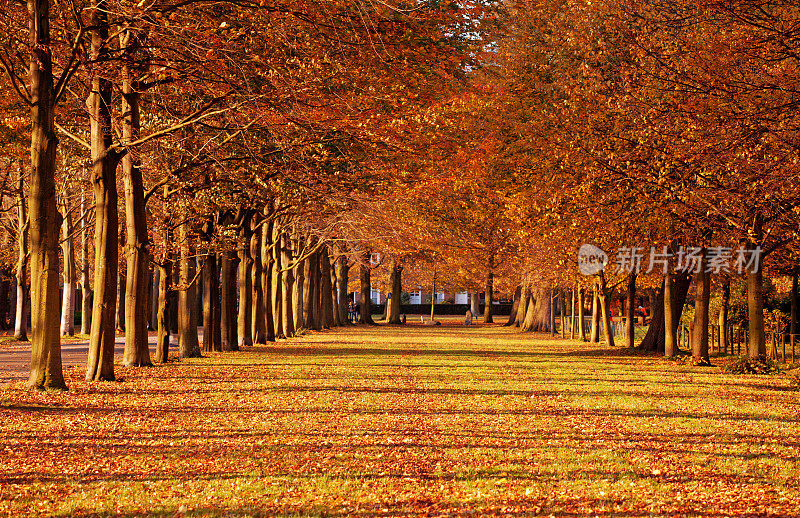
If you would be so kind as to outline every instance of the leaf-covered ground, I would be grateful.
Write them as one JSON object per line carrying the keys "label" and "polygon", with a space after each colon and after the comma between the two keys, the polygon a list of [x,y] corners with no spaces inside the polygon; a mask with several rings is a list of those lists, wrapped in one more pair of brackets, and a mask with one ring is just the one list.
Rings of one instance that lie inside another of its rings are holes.
{"label": "leaf-covered ground", "polygon": [[800,407],[797,394],[783,377],[721,375],[716,368],[695,368],[651,357],[617,355],[586,344],[520,335],[503,327],[411,326],[404,328],[358,328],[313,334],[272,345],[145,369],[118,368],[119,383],[86,383],[79,368],[70,369],[67,393],[29,393],[15,382],[0,391],[0,514],[145,516],[150,515],[340,515],[373,516],[534,515],[579,517],[602,516],[800,516]]}

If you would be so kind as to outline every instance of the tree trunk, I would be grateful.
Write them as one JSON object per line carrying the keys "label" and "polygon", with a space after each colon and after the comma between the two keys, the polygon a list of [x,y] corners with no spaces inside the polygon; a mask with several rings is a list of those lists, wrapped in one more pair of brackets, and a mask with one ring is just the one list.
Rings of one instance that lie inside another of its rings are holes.
{"label": "tree trunk", "polygon": [[[728,319],[730,295],[730,279],[726,278],[722,285],[721,305],[718,317],[718,321],[720,336],[720,348],[727,354],[729,341],[728,330]],[[796,315],[796,304],[797,278],[796,273],[793,277],[792,316]],[[794,329],[794,323],[791,328]],[[794,318],[791,320],[794,322]]]}
{"label": "tree trunk", "polygon": [[127,284],[126,280],[126,276],[124,272],[118,272],[117,279],[117,296],[115,304],[116,311],[115,314],[115,330],[118,332],[124,332],[125,328],[125,306],[124,302],[125,298]]}
{"label": "tree trunk", "polygon": [[598,292],[603,324],[605,340],[609,347],[613,347],[615,346],[613,334],[611,326],[612,321],[610,311],[610,298],[603,273],[601,270],[599,278],[599,288]]}
{"label": "tree trunk", "polygon": [[321,275],[320,266],[320,252],[318,249],[313,256],[313,261],[311,265],[312,284],[311,301],[312,329],[319,331],[322,329],[322,303],[321,305],[322,295]]}
{"label": "tree trunk", "polygon": [[333,326],[339,327],[345,325],[345,321],[342,320],[339,311],[339,300],[336,267],[336,259],[332,247],[329,251],[329,256],[328,271],[330,279],[331,291],[331,306]]}
{"label": "tree trunk", "polygon": [[169,288],[171,281],[172,262],[166,256],[163,262],[158,264],[158,305],[156,321],[157,329],[157,333],[155,359],[156,363],[165,363],[168,359],[170,338],[169,325],[167,320],[168,314]]}
{"label": "tree trunk", "polygon": [[570,340],[575,339],[575,306],[576,298],[575,289],[573,288],[570,293],[571,297],[570,300]]}
{"label": "tree trunk", "polygon": [[514,325],[518,327],[522,327],[527,313],[528,306],[531,302],[531,288],[529,284],[525,283],[522,287],[520,298],[516,312]]}
{"label": "tree trunk", "polygon": [[[314,280],[313,265],[316,264],[316,252],[312,252],[307,256],[303,266],[304,273],[303,300],[303,305],[302,316],[304,323],[305,329],[312,329],[314,316],[313,311],[314,285],[313,287]],[[311,238],[309,238],[306,245],[307,249],[313,248],[314,244]]]}
{"label": "tree trunk", "polygon": [[514,293],[514,297],[512,307],[507,321],[503,326],[511,326],[515,325],[517,316],[518,309],[520,304],[522,291],[522,286],[518,285],[515,289]]}
{"label": "tree trunk", "polygon": [[331,283],[330,266],[330,260],[327,245],[321,247],[320,254],[321,290],[322,324],[324,328],[329,328],[333,327],[334,320],[333,313],[333,287]]}
{"label": "tree trunk", "polygon": [[[360,267],[360,314],[358,324],[374,324],[371,314],[371,301],[370,297],[371,293],[371,283],[370,274],[371,274],[369,266],[362,263]],[[366,254],[364,261],[369,261],[369,254]]]}
{"label": "tree trunk", "polygon": [[479,297],[479,293],[475,292],[470,294],[470,308],[473,314],[474,318],[477,318],[480,313],[479,308],[480,302]]}
{"label": "tree trunk", "polygon": [[253,262],[249,246],[251,235],[249,228],[249,221],[245,221],[244,225],[240,233],[240,241],[238,244],[239,263],[238,268],[238,281],[239,295],[237,319],[237,325],[238,343],[239,347],[250,346],[253,344],[252,333],[252,306],[253,302],[252,297],[253,291],[252,278]]}
{"label": "tree trunk", "polygon": [[28,288],[27,269],[29,258],[28,240],[29,224],[24,188],[24,173],[21,161],[18,167],[17,190],[17,229],[18,257],[15,269],[16,298],[14,339],[18,341],[27,341],[27,330]]}
{"label": "tree trunk", "polygon": [[221,334],[219,327],[220,320],[218,314],[220,310],[219,295],[219,272],[217,262],[217,254],[213,252],[205,255],[203,262],[201,275],[202,279],[202,303],[203,329],[202,352],[222,351]]}
{"label": "tree trunk", "polygon": [[578,304],[577,302],[578,309],[578,331],[579,339],[583,342],[587,341],[586,331],[584,326],[585,310],[585,288],[578,288]]}
{"label": "tree trunk", "polygon": [[251,322],[253,343],[258,344],[266,344],[266,316],[264,312],[265,308],[263,286],[263,261],[261,253],[261,238],[262,230],[257,227],[259,223],[258,219],[255,215],[251,223],[250,255],[252,260],[251,282],[252,286],[252,301]]}
{"label": "tree trunk", "polygon": [[61,319],[60,327],[62,336],[74,336],[75,332],[74,322],[75,318],[74,305],[76,287],[75,283],[76,279],[76,270],[74,249],[73,242],[73,226],[70,208],[68,204],[70,195],[69,189],[66,189],[62,203],[62,237],[61,244],[63,263],[63,268],[62,272],[63,284]]}
{"label": "tree trunk", "polygon": [[281,239],[283,245],[281,249],[281,263],[284,270],[281,277],[281,289],[282,299],[281,303],[282,309],[282,321],[281,325],[283,334],[287,337],[294,336],[295,332],[293,310],[293,305],[294,279],[293,270],[290,266],[292,262],[292,253],[290,240],[288,235],[284,234]]}
{"label": "tree trunk", "polygon": [[631,272],[628,277],[627,293],[626,336],[626,347],[631,348],[635,346],[635,305],[636,283],[636,273]]}
{"label": "tree trunk", "polygon": [[221,283],[221,309],[220,313],[221,319],[220,323],[221,335],[221,349],[224,351],[238,351],[237,317],[236,298],[237,298],[236,285],[238,258],[236,252],[232,250],[226,250],[221,255],[222,262]]}
{"label": "tree trunk", "polygon": [[561,288],[559,288],[559,299],[560,315],[561,319],[560,324],[560,335],[562,339],[566,338],[565,332],[566,334],[565,319],[566,318],[565,303],[566,299],[564,295],[564,290]]}
{"label": "tree trunk", "polygon": [[591,322],[590,343],[599,343],[600,325],[600,304],[598,290],[596,286],[593,289],[592,297],[591,316]]}
{"label": "tree trunk", "polygon": [[763,305],[763,281],[762,272],[759,267],[756,271],[748,270],[746,274],[747,284],[748,306],[748,327],[749,331],[748,352],[748,358],[754,359],[761,358],[766,358],[767,353],[766,348],[766,340],[764,330]]}
{"label": "tree trunk", "polygon": [[[32,49],[29,69],[31,102],[31,171],[29,191],[29,204],[31,243],[31,315],[32,325],[31,342],[32,356],[28,387],[32,389],[66,389],[62,371],[58,315],[59,284],[58,275],[59,270],[58,243],[61,218],[56,205],[54,176],[57,141],[54,132],[54,113],[55,105],[50,42],[49,12],[50,2],[46,0],[28,0]],[[24,295],[19,302],[24,307]]]}
{"label": "tree trunk", "polygon": [[675,307],[674,284],[674,279],[672,274],[668,272],[664,275],[663,288],[663,330],[664,336],[663,341],[664,357],[675,357],[678,351],[677,332],[680,318],[675,316],[674,311]]}
{"label": "tree trunk", "polygon": [[272,237],[271,260],[270,266],[271,272],[271,288],[272,314],[274,329],[274,334],[276,338],[285,338],[286,336],[282,328],[282,324],[283,320],[282,315],[283,311],[282,278],[285,274],[282,270],[282,252],[281,227],[277,223],[272,226]]}
{"label": "tree trunk", "polygon": [[180,358],[201,357],[200,346],[197,329],[197,313],[195,305],[196,297],[196,286],[191,258],[192,252],[189,241],[188,230],[188,220],[184,220],[178,227],[178,237],[180,244],[179,282],[181,286],[178,296],[179,354]]}
{"label": "tree trunk", "polygon": [[493,323],[493,285],[494,275],[493,271],[489,270],[486,275],[485,288],[485,296],[484,319],[485,323]]}
{"label": "tree trunk", "polygon": [[89,242],[88,221],[87,213],[88,211],[86,191],[83,189],[81,200],[81,263],[82,261],[81,274],[82,308],[81,317],[81,334],[88,335],[91,331],[92,291],[90,284]]}
{"label": "tree trunk", "polygon": [[272,238],[274,222],[269,221],[262,226],[261,240],[262,282],[263,301],[262,299],[264,321],[265,337],[267,342],[274,342],[276,339],[276,334],[273,307],[273,281],[274,259],[272,255]]}
{"label": "tree trunk", "polygon": [[692,348],[693,364],[698,365],[707,366],[711,365],[709,354],[709,335],[708,331],[709,319],[710,275],[706,272],[707,258],[707,250],[704,246],[701,250],[701,256],[700,265],[695,276],[696,291],[695,294],[695,309],[693,325],[692,342]]}
{"label": "tree trunk", "polygon": [[[338,294],[338,311],[344,326],[350,324],[349,315],[349,302],[348,293],[349,271],[348,259],[344,254],[340,254],[336,261],[337,267],[336,271]],[[398,313],[397,318],[399,323],[399,315]]]}
{"label": "tree trunk", "polygon": [[401,308],[402,286],[402,268],[397,261],[393,261],[392,268],[391,280],[390,278],[392,298],[387,303],[390,308],[388,323],[391,324],[401,324]]}
{"label": "tree trunk", "polygon": [[305,253],[299,239],[296,242],[296,252],[294,260],[295,264],[293,269],[294,277],[292,302],[293,308],[294,328],[296,333],[307,326],[304,320],[304,294],[307,282],[305,276],[306,270],[307,258],[301,258]]}
{"label": "tree trunk", "polygon": [[[124,249],[127,269],[124,303],[125,311],[125,341],[123,366],[151,366],[148,342],[147,322],[149,283],[150,279],[149,268],[148,236],[142,175],[138,154],[129,150],[122,159],[126,220],[126,244]],[[125,54],[122,70],[122,144],[127,145],[138,138],[140,131],[139,97],[138,85],[134,83],[132,59],[139,46],[138,33],[126,29],[119,36],[121,49]]]}
{"label": "tree trunk", "polygon": [[107,60],[109,28],[107,17],[108,7],[105,0],[93,0],[89,24],[92,28],[90,57],[96,68],[91,81],[91,91],[87,100],[91,133],[92,180],[95,200],[95,247],[94,294],[92,322],[86,380],[114,380],[115,313],[117,298],[118,252],[118,224],[116,170],[120,156],[112,147],[112,125],[110,111],[112,96],[112,83],[99,73]]}

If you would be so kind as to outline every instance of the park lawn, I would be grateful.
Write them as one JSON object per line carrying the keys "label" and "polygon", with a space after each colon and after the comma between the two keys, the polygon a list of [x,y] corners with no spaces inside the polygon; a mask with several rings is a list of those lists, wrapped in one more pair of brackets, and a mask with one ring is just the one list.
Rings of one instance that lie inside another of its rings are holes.
{"label": "park lawn", "polygon": [[29,393],[16,384],[0,392],[0,515],[219,516],[281,515],[288,516],[544,515],[549,516],[800,516],[800,400],[785,377],[722,375],[717,368],[698,368],[647,356],[631,356],[593,345],[520,334],[499,326],[361,327],[310,334],[273,345],[141,369],[118,368],[119,383],[86,383],[80,367],[69,370],[67,393]]}

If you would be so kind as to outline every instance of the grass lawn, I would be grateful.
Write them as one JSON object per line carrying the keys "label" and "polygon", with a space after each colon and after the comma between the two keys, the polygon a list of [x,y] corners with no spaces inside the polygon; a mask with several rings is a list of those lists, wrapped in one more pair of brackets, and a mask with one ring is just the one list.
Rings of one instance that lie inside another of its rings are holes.
{"label": "grass lawn", "polygon": [[19,383],[0,391],[0,515],[221,516],[279,515],[283,516],[532,515],[579,517],[604,516],[800,516],[800,399],[786,378],[724,375],[716,368],[697,368],[647,356],[628,356],[597,346],[520,334],[499,326],[408,326],[404,328],[362,327],[312,334],[277,344],[144,369],[117,368],[120,383],[87,383],[79,366],[68,371],[69,393],[29,393]]}

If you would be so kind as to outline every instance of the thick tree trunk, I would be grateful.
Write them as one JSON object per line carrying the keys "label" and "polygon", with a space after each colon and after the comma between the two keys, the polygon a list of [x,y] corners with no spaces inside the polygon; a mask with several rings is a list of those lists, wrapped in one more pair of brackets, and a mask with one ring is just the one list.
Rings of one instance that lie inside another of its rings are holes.
{"label": "thick tree trunk", "polygon": [[87,100],[89,114],[91,139],[92,178],[95,202],[95,259],[93,312],[86,380],[114,380],[115,313],[117,298],[118,252],[118,223],[116,171],[120,156],[112,147],[112,127],[110,111],[112,96],[112,83],[106,78],[101,76],[99,72],[107,60],[109,28],[107,17],[108,7],[105,0],[93,0],[89,24],[92,28],[90,56],[96,69],[91,81],[91,92]]}
{"label": "thick tree trunk", "polygon": [[238,245],[239,264],[238,267],[238,283],[239,295],[237,319],[237,325],[238,343],[239,347],[248,346],[253,345],[252,332],[252,308],[253,302],[252,297],[253,291],[252,278],[253,262],[249,246],[251,238],[248,221],[246,221],[240,233],[240,241]]}
{"label": "thick tree trunk", "polygon": [[593,289],[592,297],[591,316],[591,320],[590,343],[599,343],[600,327],[600,312],[601,314],[599,295],[596,285]]}
{"label": "thick tree trunk", "polygon": [[479,308],[480,304],[480,300],[479,293],[475,292],[470,294],[470,308],[474,317],[476,320],[480,312]]}
{"label": "thick tree trunk", "polygon": [[524,319],[523,320],[520,327],[522,332],[533,331],[536,323],[536,302],[533,296],[532,291],[529,286],[526,290],[529,296]]}
{"label": "thick tree trunk", "polygon": [[179,283],[181,288],[178,294],[179,357],[183,358],[196,357],[201,357],[200,344],[198,339],[197,322],[197,313],[195,305],[196,297],[196,281],[192,265],[192,252],[189,241],[188,230],[188,220],[184,220],[178,227],[178,238],[180,245]]}
{"label": "thick tree trunk", "polygon": [[628,275],[627,294],[626,332],[626,347],[631,348],[635,347],[635,305],[636,283],[637,274],[633,272]]}
{"label": "thick tree trunk", "polygon": [[518,285],[515,289],[514,293],[514,297],[512,307],[507,321],[503,326],[513,326],[516,322],[518,309],[520,304],[522,293],[522,286]]}
{"label": "thick tree trunk", "polygon": [[90,282],[89,240],[88,223],[87,213],[89,209],[87,205],[87,197],[84,189],[81,199],[81,216],[82,220],[81,227],[81,288],[82,300],[81,323],[81,334],[88,335],[91,331],[92,293]]}
{"label": "thick tree trunk", "polygon": [[[338,312],[343,325],[348,325],[351,323],[349,319],[349,302],[348,293],[349,271],[348,259],[343,253],[337,258],[336,265],[336,274],[338,294]],[[399,324],[399,313],[397,317]]]}
{"label": "thick tree trunk", "polygon": [[390,324],[401,324],[401,308],[402,286],[402,268],[397,261],[394,261],[392,265],[392,273],[390,279],[392,298],[386,302],[390,308],[388,322]]}
{"label": "thick tree trunk", "polygon": [[[360,314],[358,324],[374,324],[371,314],[371,277],[370,267],[364,263],[360,267]],[[367,254],[365,260],[369,262],[369,254]]]}
{"label": "thick tree trunk", "polygon": [[692,349],[693,363],[696,365],[711,366],[709,354],[709,335],[708,331],[709,319],[710,281],[710,274],[706,272],[707,258],[707,248],[703,247],[701,250],[701,258],[700,265],[695,277],[696,290],[695,295],[695,309],[693,325],[692,342]]}
{"label": "thick tree trunk", "polygon": [[[126,242],[124,250],[127,269],[124,303],[125,313],[125,341],[123,366],[151,366],[148,342],[147,322],[149,283],[150,279],[149,268],[148,236],[142,175],[138,154],[128,151],[122,159],[126,220]],[[126,55],[122,69],[122,143],[128,145],[138,138],[140,130],[139,97],[138,85],[134,83],[132,64],[133,55],[139,47],[138,33],[126,29],[120,35],[120,47]]]}
{"label": "thick tree trunk", "polygon": [[[718,321],[720,337],[720,349],[727,354],[729,341],[728,330],[728,319],[730,295],[730,279],[726,278],[723,282],[721,289],[722,289],[720,310],[718,316]],[[795,273],[793,277],[792,317],[793,316],[792,322],[794,322],[794,317],[796,314],[797,277]],[[794,329],[794,323],[791,328]],[[794,333],[793,329],[791,332]]]}
{"label": "thick tree trunk", "polygon": [[583,342],[587,341],[586,331],[584,326],[585,310],[585,288],[578,288],[578,300],[577,304],[578,308],[578,331],[579,339]]}
{"label": "thick tree trunk", "polygon": [[[61,218],[56,205],[54,176],[57,141],[54,132],[54,113],[55,105],[50,42],[49,11],[50,2],[46,0],[28,0],[32,49],[29,69],[31,102],[31,163],[32,167],[29,190],[29,204],[31,243],[31,319],[32,323],[31,344],[32,351],[31,368],[28,387],[32,389],[66,389],[62,371],[58,315],[59,284],[58,275],[59,270],[58,243]],[[24,307],[24,295],[19,302]]]}
{"label": "thick tree trunk", "polygon": [[525,283],[522,287],[520,298],[515,315],[514,325],[517,327],[522,327],[525,319],[529,304],[531,303],[531,288],[529,284]]}
{"label": "thick tree trunk", "polygon": [[63,282],[62,301],[61,320],[60,327],[62,336],[74,336],[75,332],[74,322],[75,318],[74,305],[76,286],[76,273],[75,256],[73,242],[73,227],[71,213],[68,203],[69,203],[70,192],[67,188],[62,204],[63,215],[61,247],[62,251],[63,265],[62,274]]}
{"label": "thick tree trunk", "polygon": [[493,323],[493,285],[494,275],[493,271],[489,270],[486,275],[485,286],[485,296],[484,319],[485,323]]}
{"label": "thick tree trunk", "polygon": [[281,305],[282,309],[281,320],[281,326],[283,334],[287,337],[294,336],[295,332],[293,311],[294,303],[293,299],[294,287],[294,278],[292,264],[292,253],[290,240],[288,235],[284,234],[281,238],[283,245],[281,248],[281,263],[284,270],[281,276]]}
{"label": "thick tree trunk", "polygon": [[327,245],[321,248],[320,253],[321,290],[322,324],[324,328],[332,328],[334,323],[333,310],[334,306],[333,301],[333,287],[331,283],[330,260]]}
{"label": "thick tree trunk", "polygon": [[748,302],[748,328],[749,332],[748,351],[748,358],[754,359],[761,358],[766,358],[767,353],[766,348],[766,340],[764,330],[763,305],[763,283],[762,270],[759,268],[755,271],[748,270],[746,274]]}
{"label": "thick tree trunk", "polygon": [[221,309],[220,313],[221,319],[220,323],[221,335],[221,349],[224,351],[234,351],[238,350],[237,316],[236,300],[237,296],[236,282],[237,274],[238,258],[236,252],[232,250],[226,250],[221,255],[222,263],[221,280]]}

